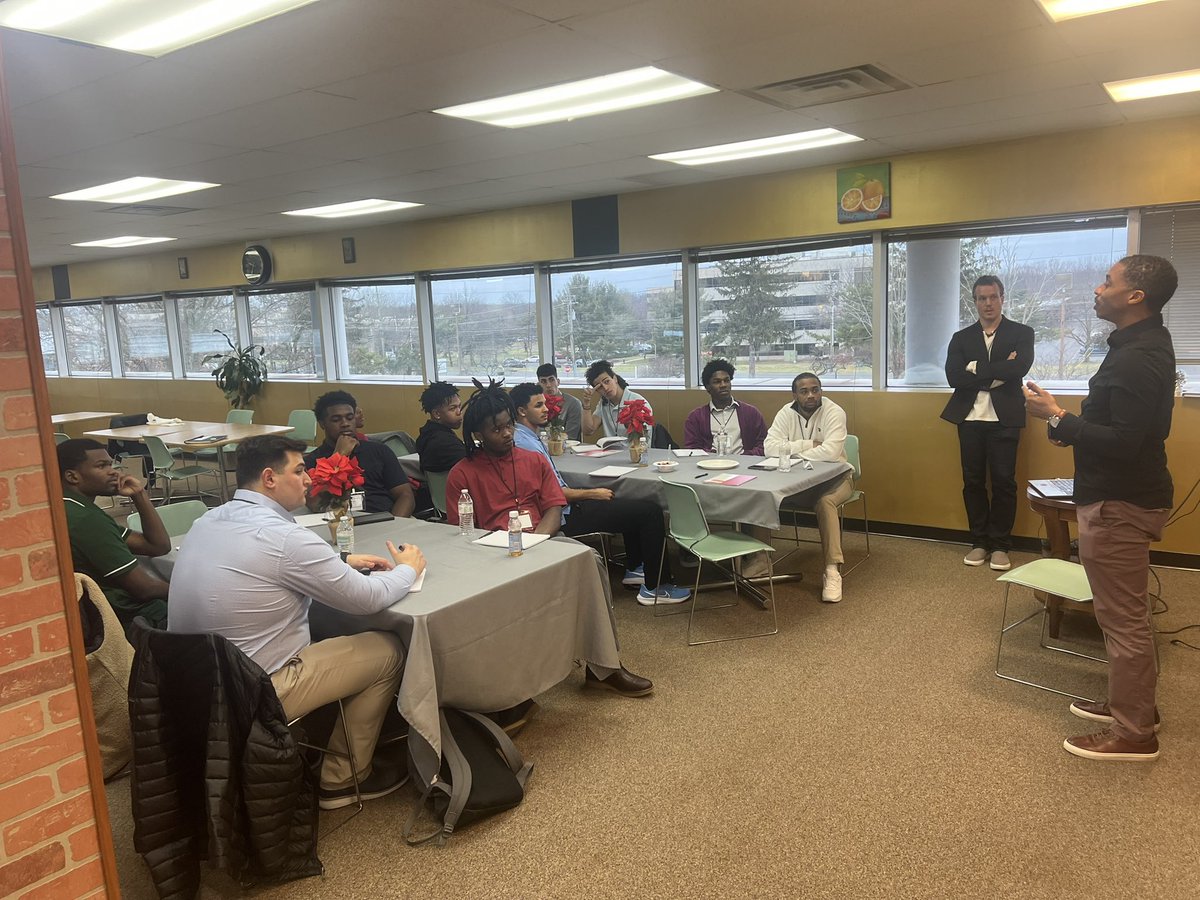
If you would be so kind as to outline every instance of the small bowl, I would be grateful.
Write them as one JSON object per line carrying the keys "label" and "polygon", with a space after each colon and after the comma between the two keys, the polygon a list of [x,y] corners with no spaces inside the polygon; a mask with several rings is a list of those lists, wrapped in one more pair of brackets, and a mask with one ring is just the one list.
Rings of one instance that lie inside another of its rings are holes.
{"label": "small bowl", "polygon": [[661,460],[653,463],[653,466],[657,472],[671,472],[677,470],[679,467],[679,463],[671,460]]}

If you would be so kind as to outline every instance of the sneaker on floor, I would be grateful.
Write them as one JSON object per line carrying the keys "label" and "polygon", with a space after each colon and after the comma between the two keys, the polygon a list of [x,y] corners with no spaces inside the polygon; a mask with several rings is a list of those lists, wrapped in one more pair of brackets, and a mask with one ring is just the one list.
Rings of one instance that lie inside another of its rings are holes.
{"label": "sneaker on floor", "polygon": [[821,596],[821,602],[834,603],[839,602],[842,598],[842,577],[839,571],[826,571],[823,576],[823,586]]}
{"label": "sneaker on floor", "polygon": [[625,586],[635,587],[643,585],[645,581],[644,570],[644,564],[632,569],[626,570],[621,582]]}
{"label": "sneaker on floor", "polygon": [[988,560],[988,553],[983,547],[973,547],[963,559],[964,564],[974,567],[982,566]]}
{"label": "sneaker on floor", "polygon": [[644,606],[652,606],[658,604],[676,604],[684,602],[691,596],[690,590],[663,583],[656,590],[643,586],[637,596],[637,602]]}
{"label": "sneaker on floor", "polygon": [[[393,768],[377,763],[368,777],[359,783],[359,792],[363,801],[377,799],[388,795],[399,789],[409,778],[404,768]],[[345,787],[333,789],[321,787],[319,793],[319,805],[322,810],[333,810],[356,804],[354,784]]]}
{"label": "sneaker on floor", "polygon": [[[1103,701],[1077,701],[1070,703],[1070,712],[1077,717],[1110,725],[1114,720],[1111,714],[1108,703]],[[1154,714],[1154,724],[1153,729],[1156,734],[1161,729],[1161,719],[1156,706]]]}
{"label": "sneaker on floor", "polygon": [[1134,761],[1141,762],[1157,760],[1159,754],[1158,739],[1152,736],[1150,740],[1145,742],[1134,742],[1119,737],[1109,729],[1098,733],[1068,738],[1063,745],[1069,753],[1083,758],[1106,761]]}
{"label": "sneaker on floor", "polygon": [[989,565],[991,570],[1006,571],[1011,568],[1011,562],[1007,552],[999,550],[991,552]]}

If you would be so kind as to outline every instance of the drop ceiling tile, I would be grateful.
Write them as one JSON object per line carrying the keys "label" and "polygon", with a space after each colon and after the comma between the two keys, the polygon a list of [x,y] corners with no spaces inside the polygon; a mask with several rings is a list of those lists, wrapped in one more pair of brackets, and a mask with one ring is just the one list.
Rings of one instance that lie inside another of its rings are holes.
{"label": "drop ceiling tile", "polygon": [[143,65],[147,58],[114,50],[60,40],[41,35],[4,28],[2,38],[5,76],[11,107],[15,110],[25,105],[98,80],[115,73]]}
{"label": "drop ceiling tile", "polygon": [[114,142],[128,136],[123,130],[99,111],[85,121],[60,118],[44,118],[23,114],[13,114],[12,120],[17,161],[21,164],[36,164],[61,155]]}
{"label": "drop ceiling tile", "polygon": [[293,152],[322,157],[332,160],[362,160],[394,153],[408,149],[494,133],[491,126],[427,112],[417,112],[361,126],[298,141],[272,145],[269,149],[281,152]]}
{"label": "drop ceiling tile", "polygon": [[[208,143],[172,140],[151,135],[137,137],[61,156],[53,157],[46,161],[48,166],[107,173],[109,176],[156,175],[165,160],[169,160],[173,169],[178,170],[194,163],[227,157],[236,152],[236,148]],[[106,180],[116,180],[110,176]]]}

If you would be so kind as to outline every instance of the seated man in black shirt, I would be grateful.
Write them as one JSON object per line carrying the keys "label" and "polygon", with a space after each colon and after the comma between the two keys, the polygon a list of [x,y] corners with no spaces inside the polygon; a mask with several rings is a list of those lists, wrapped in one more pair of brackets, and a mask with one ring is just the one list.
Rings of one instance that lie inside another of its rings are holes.
{"label": "seated man in black shirt", "polygon": [[307,468],[313,468],[318,460],[337,453],[356,459],[363,470],[365,495],[364,508],[365,512],[388,512],[397,517],[410,517],[415,507],[414,494],[394,452],[384,444],[367,441],[360,441],[356,433],[356,415],[357,403],[354,397],[345,391],[332,391],[319,397],[314,406],[314,413],[318,423],[325,432],[325,442],[303,459]]}
{"label": "seated man in black shirt", "polygon": [[463,423],[463,409],[457,387],[447,382],[435,381],[421,394],[420,403],[430,419],[421,428],[415,443],[422,470],[426,472],[448,472],[467,455],[463,440],[455,433]]}

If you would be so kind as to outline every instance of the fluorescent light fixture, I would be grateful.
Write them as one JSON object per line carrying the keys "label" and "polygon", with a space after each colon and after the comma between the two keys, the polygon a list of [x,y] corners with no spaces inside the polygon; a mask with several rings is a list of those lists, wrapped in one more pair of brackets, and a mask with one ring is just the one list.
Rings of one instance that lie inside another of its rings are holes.
{"label": "fluorescent light fixture", "polygon": [[326,206],[288,211],[283,212],[282,215],[299,216],[307,216],[325,218],[337,218],[377,214],[392,211],[421,206],[424,204],[411,202],[376,199],[365,199]]}
{"label": "fluorescent light fixture", "polygon": [[1104,83],[1104,86],[1114,101],[1123,102],[1200,91],[1200,69],[1192,70],[1161,75]]}
{"label": "fluorescent light fixture", "polygon": [[1038,0],[1049,17],[1055,22],[1073,18],[1109,12],[1121,9],[1152,4],[1162,0]]}
{"label": "fluorescent light fixture", "polygon": [[52,195],[51,199],[87,201],[121,204],[134,203],[221,186],[215,183],[184,181],[138,176],[114,182],[62,194]]}
{"label": "fluorescent light fixture", "polygon": [[645,67],[487,100],[433,110],[436,113],[504,127],[515,128],[568,120],[662,103],[715,92],[717,89],[653,67]]}
{"label": "fluorescent light fixture", "polygon": [[0,25],[149,56],[160,56],[180,48],[203,41],[308,4],[314,0],[163,0],[6,0],[0,6]]}
{"label": "fluorescent light fixture", "polygon": [[857,136],[830,128],[822,129],[700,148],[650,155],[651,159],[676,163],[682,165],[704,165],[778,154],[796,152],[864,140]]}
{"label": "fluorescent light fixture", "polygon": [[86,242],[75,243],[71,246],[84,247],[125,248],[149,244],[173,241],[177,238],[166,237],[121,236]]}

